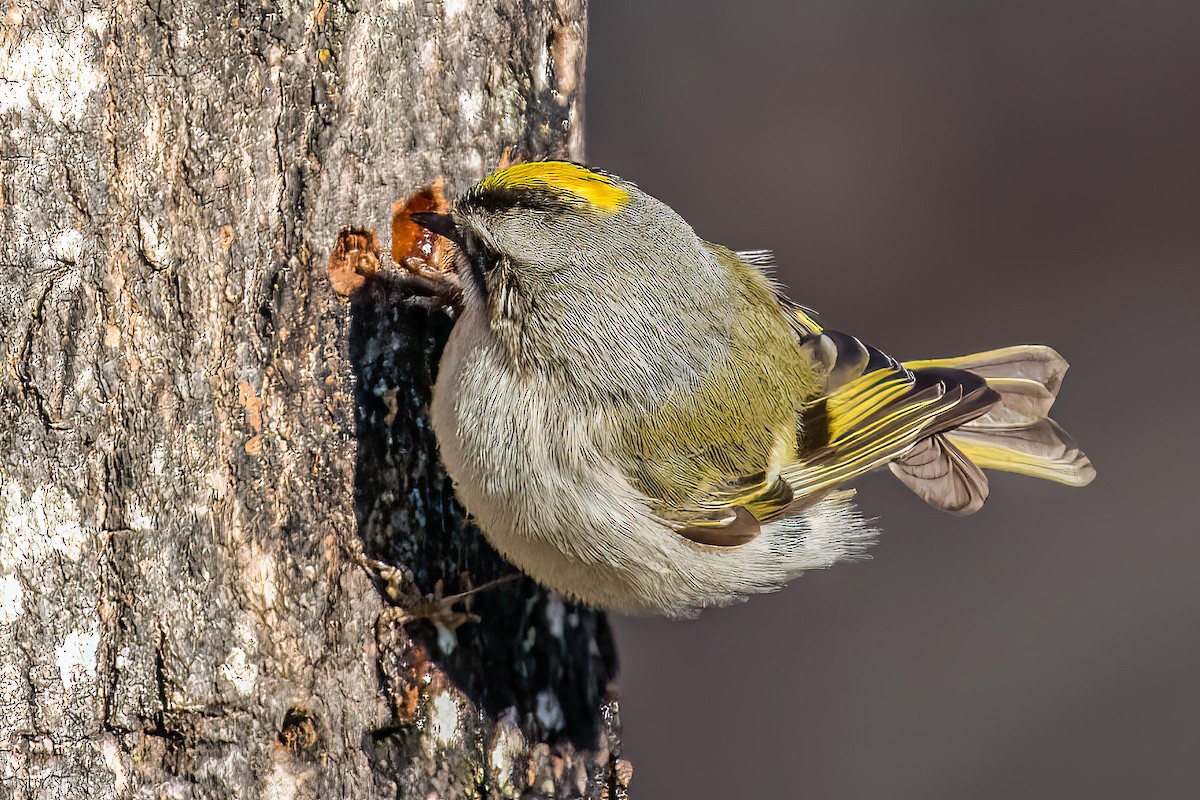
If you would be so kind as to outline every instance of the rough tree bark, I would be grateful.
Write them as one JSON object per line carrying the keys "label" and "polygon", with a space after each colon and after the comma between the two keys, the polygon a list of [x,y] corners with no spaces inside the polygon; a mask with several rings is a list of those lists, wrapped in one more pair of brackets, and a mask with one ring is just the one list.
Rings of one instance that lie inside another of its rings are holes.
{"label": "rough tree bark", "polygon": [[[604,616],[568,604],[520,579],[475,595],[472,611],[481,619],[452,630],[405,615],[419,594],[456,592],[511,572],[465,522],[437,458],[423,409],[449,318],[407,302],[383,272],[346,299],[333,291],[326,268],[340,228],[388,230],[392,202],[441,177],[454,193],[486,173],[509,147],[517,157],[579,156],[586,0],[317,0],[304,4],[258,0],[8,0],[0,41],[0,749],[0,797],[623,797],[631,768],[619,756],[611,642]],[[397,608],[364,555],[398,566],[407,585]]]}

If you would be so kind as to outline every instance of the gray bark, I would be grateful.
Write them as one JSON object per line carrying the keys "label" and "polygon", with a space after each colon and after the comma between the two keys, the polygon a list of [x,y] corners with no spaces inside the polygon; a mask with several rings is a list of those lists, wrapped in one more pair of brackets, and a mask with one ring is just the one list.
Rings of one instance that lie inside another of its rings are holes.
{"label": "gray bark", "polygon": [[[387,233],[392,202],[441,177],[452,194],[480,178],[510,146],[517,157],[580,156],[585,0],[372,0],[302,4],[221,0],[16,1],[8,4],[0,38],[0,590],[0,797],[623,797],[631,768],[619,756],[612,649],[605,618],[518,580],[478,593],[471,609],[479,618],[454,630],[412,618],[420,594],[457,592],[512,572],[468,525],[440,466],[423,411],[439,351],[451,323],[443,313],[409,302],[384,271],[346,299],[333,291],[326,267],[340,229],[351,226]],[[397,566],[406,583],[399,593],[364,562],[363,554]]]}

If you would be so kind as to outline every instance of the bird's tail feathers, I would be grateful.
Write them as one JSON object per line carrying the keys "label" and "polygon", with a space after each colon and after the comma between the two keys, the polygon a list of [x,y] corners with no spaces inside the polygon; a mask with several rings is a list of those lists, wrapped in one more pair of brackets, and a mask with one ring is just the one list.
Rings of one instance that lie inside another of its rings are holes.
{"label": "bird's tail feathers", "polygon": [[1037,345],[1022,345],[955,358],[905,362],[904,366],[917,374],[925,370],[959,369],[980,376],[1000,398],[986,413],[944,430],[918,443],[913,449],[889,465],[894,474],[926,501],[956,513],[969,514],[981,507],[988,494],[987,480],[981,469],[1018,473],[1073,486],[1087,485],[1096,475],[1090,461],[1066,432],[1047,416],[1069,365],[1053,348]]}

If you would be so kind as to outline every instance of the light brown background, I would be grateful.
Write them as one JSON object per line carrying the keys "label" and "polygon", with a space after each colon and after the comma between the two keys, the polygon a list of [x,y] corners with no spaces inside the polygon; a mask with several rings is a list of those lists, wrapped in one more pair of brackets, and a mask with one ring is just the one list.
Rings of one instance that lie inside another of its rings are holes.
{"label": "light brown background", "polygon": [[854,333],[900,357],[951,355],[1020,342],[1050,342],[1074,365],[1054,414],[1085,445],[1101,476],[1085,491],[1000,475],[985,511],[963,520],[928,509],[885,473],[861,482],[861,504],[886,530],[872,561],[807,575],[782,592],[687,622],[618,619],[626,741],[638,800],[728,798],[1200,798],[1200,541],[1196,403],[1200,362],[1195,345],[1200,257],[1200,4],[1193,2],[868,0],[697,2],[693,0],[592,0],[587,143],[591,162],[634,180],[681,211],[702,236],[734,247],[776,249],[782,280],[829,325]]}

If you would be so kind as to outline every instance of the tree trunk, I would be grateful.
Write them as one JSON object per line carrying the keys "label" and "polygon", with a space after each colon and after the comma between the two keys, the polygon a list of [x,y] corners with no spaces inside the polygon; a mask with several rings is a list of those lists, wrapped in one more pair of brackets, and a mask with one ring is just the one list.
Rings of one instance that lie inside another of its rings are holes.
{"label": "tree trunk", "polygon": [[[494,168],[506,147],[517,157],[579,156],[586,0],[370,0],[303,4],[214,0],[9,1],[0,38],[0,454],[0,798],[51,797],[624,797],[631,767],[619,757],[612,645],[604,615],[571,605],[520,578],[473,595],[474,620],[458,627],[422,620],[420,596],[461,591],[512,573],[469,525],[437,458],[424,410],[449,317],[408,300],[384,270],[346,298],[334,291],[327,267],[341,228],[389,230],[391,203],[441,178],[453,194]],[[399,568],[382,579],[371,558]]]}

